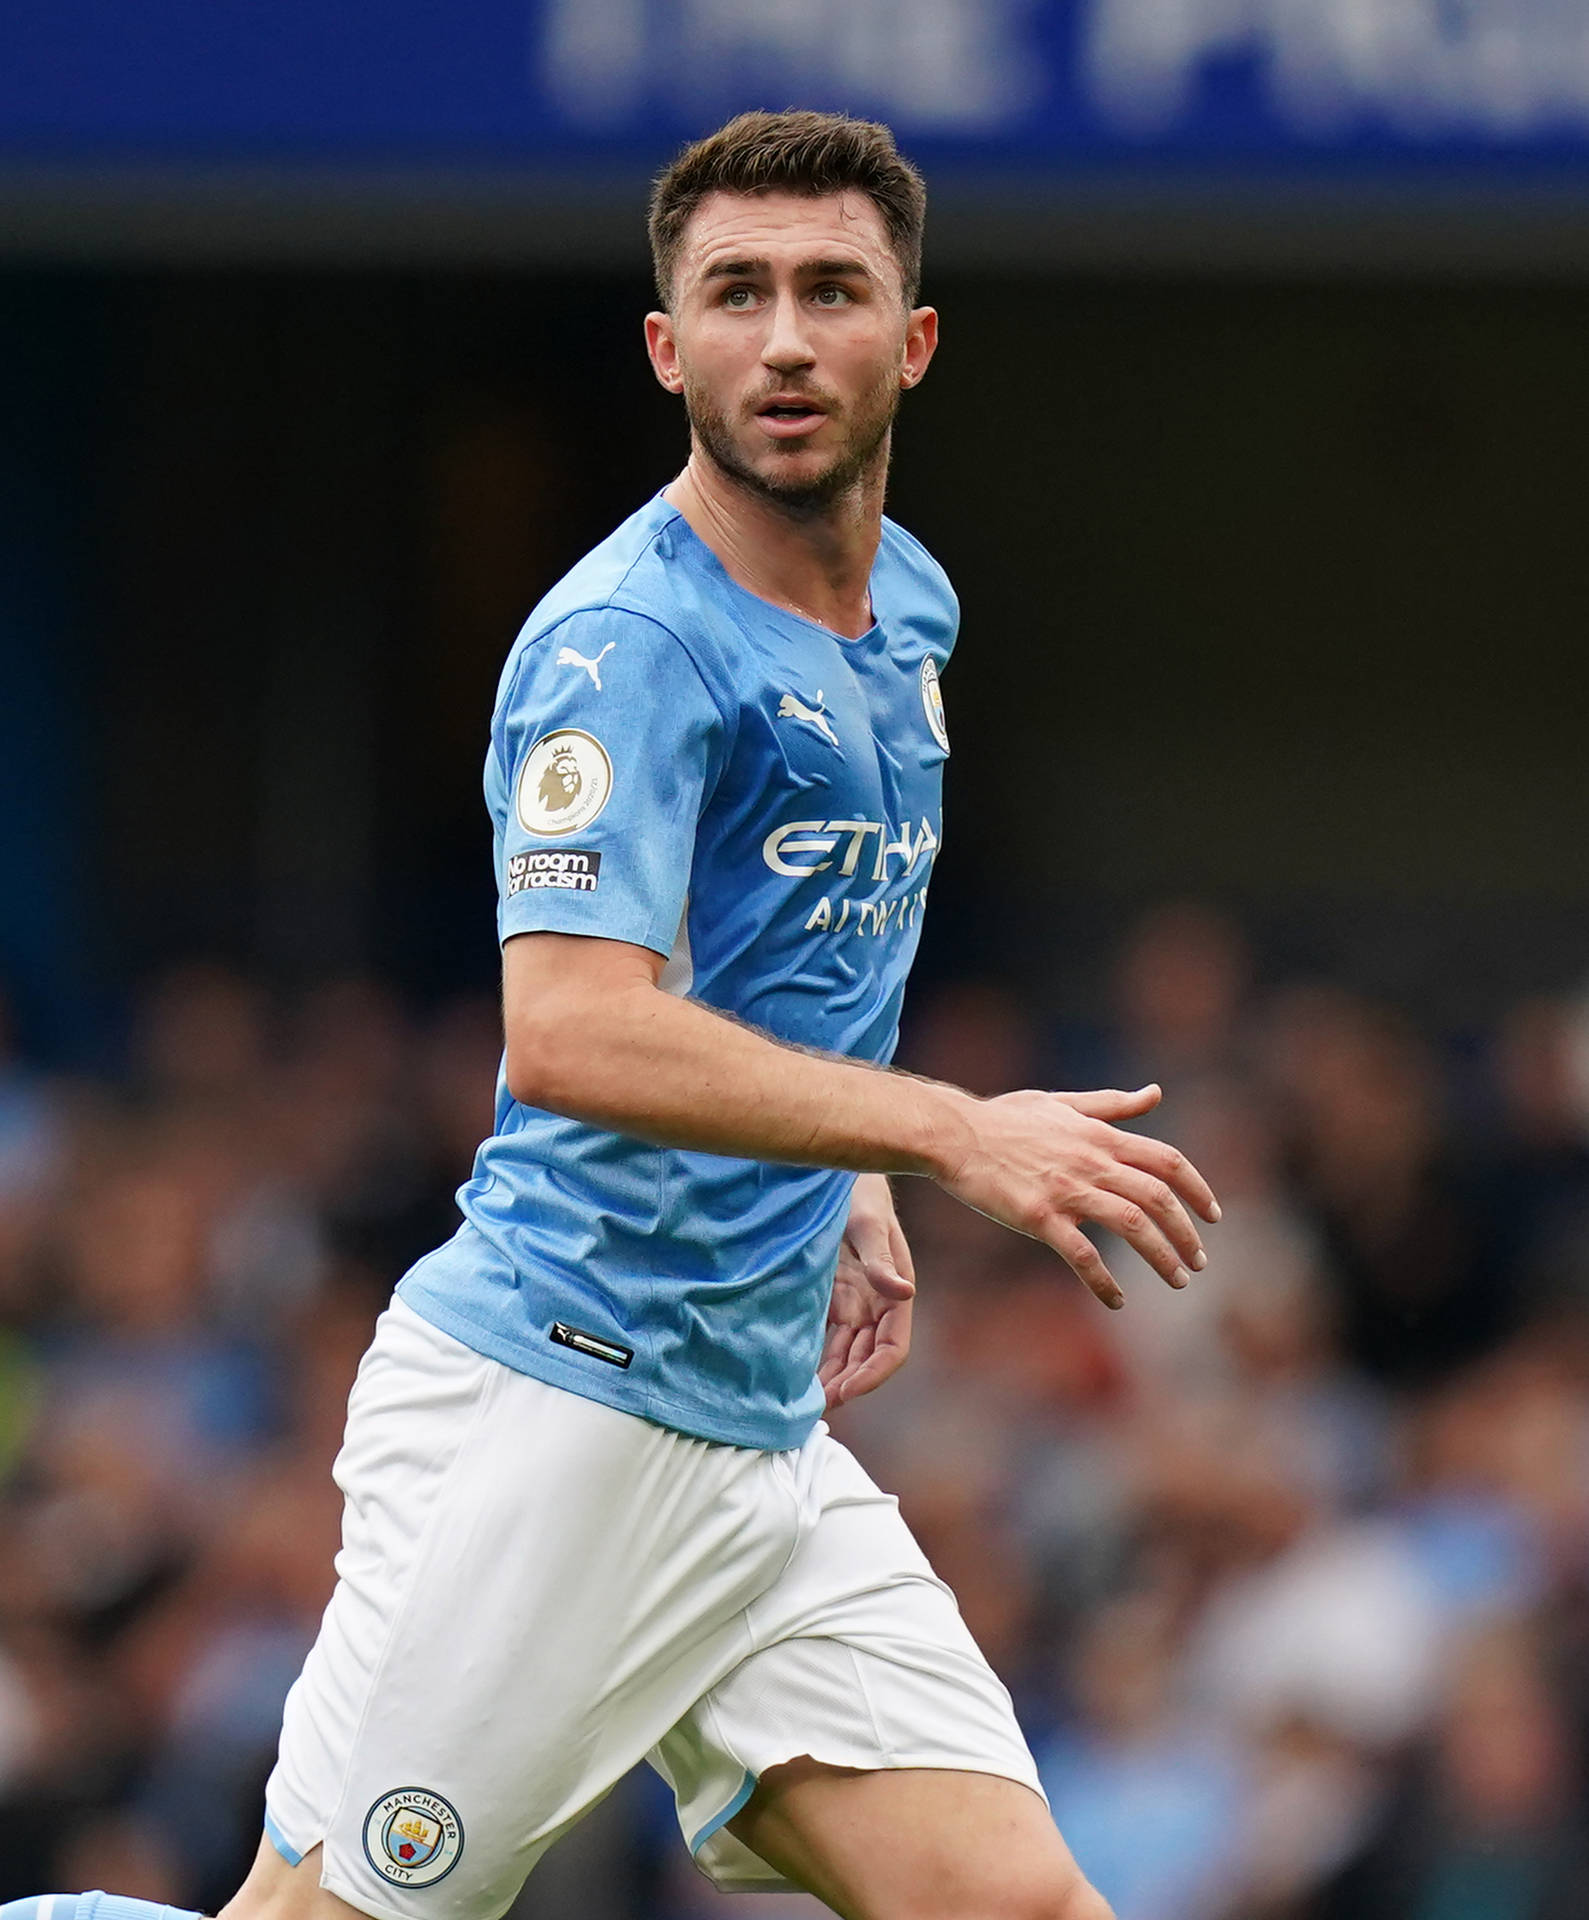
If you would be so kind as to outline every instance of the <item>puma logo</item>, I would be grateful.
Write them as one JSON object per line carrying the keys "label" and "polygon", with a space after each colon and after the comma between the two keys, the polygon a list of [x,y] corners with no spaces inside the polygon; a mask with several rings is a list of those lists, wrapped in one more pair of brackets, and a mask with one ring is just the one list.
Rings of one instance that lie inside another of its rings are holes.
{"label": "puma logo", "polygon": [[616,642],[608,642],[594,659],[587,658],[571,646],[565,645],[559,651],[556,661],[557,666],[578,666],[589,674],[596,690],[601,691],[600,663],[615,646]]}
{"label": "puma logo", "polygon": [[819,689],[816,695],[816,709],[807,706],[796,696],[788,693],[783,696],[777,710],[777,718],[794,718],[813,724],[836,748],[841,744],[824,709],[824,692]]}

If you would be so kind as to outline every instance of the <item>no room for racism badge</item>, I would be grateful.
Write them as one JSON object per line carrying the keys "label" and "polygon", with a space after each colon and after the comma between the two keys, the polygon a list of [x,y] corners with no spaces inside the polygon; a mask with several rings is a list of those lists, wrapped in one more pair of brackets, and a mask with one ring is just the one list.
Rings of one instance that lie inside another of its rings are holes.
{"label": "no room for racism badge", "polygon": [[364,1822],[363,1842],[365,1854],[376,1873],[393,1885],[422,1888],[436,1883],[451,1871],[460,1856],[464,1841],[463,1829],[455,1809],[446,1799],[427,1790],[407,1787],[388,1794],[373,1805]]}

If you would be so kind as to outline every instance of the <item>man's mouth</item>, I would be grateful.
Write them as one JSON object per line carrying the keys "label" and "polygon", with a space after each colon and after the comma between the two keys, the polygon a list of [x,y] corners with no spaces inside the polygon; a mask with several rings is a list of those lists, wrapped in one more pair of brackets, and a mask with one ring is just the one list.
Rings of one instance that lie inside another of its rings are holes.
{"label": "man's mouth", "polygon": [[765,402],[757,409],[757,417],[769,433],[778,438],[791,438],[815,431],[828,416],[825,410],[806,399],[795,396],[782,396]]}

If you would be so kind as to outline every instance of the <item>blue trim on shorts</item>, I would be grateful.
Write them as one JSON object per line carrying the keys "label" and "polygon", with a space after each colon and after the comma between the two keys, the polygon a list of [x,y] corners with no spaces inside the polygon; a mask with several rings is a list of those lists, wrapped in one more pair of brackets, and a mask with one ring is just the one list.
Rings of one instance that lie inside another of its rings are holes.
{"label": "blue trim on shorts", "polygon": [[703,1826],[690,1843],[689,1850],[692,1856],[699,1852],[700,1848],[743,1809],[758,1784],[755,1776],[747,1771],[743,1783],[723,1809]]}
{"label": "blue trim on shorts", "polygon": [[267,1808],[263,1823],[265,1835],[289,1867],[296,1868],[301,1864],[304,1856],[290,1845],[282,1831]]}

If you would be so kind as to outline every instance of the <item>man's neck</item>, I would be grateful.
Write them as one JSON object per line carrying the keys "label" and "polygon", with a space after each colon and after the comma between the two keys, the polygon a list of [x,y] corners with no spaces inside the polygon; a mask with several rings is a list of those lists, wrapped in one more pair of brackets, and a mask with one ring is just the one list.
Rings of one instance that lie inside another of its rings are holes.
{"label": "man's neck", "polygon": [[875,471],[819,511],[792,511],[736,482],[695,446],[686,467],[664,494],[737,583],[759,597],[796,612],[848,638],[857,638],[872,626],[869,581],[880,538],[887,451],[885,445]]}

